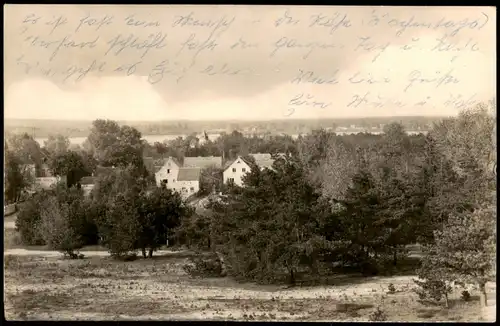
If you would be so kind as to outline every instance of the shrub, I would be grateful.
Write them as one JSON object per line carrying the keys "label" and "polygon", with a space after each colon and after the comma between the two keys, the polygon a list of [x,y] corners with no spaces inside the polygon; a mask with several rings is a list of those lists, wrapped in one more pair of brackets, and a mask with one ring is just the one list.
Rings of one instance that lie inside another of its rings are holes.
{"label": "shrub", "polygon": [[136,253],[132,252],[134,253],[128,253],[120,257],[124,261],[133,261],[137,260],[138,257]]}
{"label": "shrub", "polygon": [[467,302],[468,301],[469,301],[471,297],[470,293],[466,290],[464,290],[463,292],[462,290],[461,296],[462,300]]}
{"label": "shrub", "polygon": [[16,230],[20,233],[21,240],[24,245],[44,245],[45,242],[39,228],[40,222],[41,220],[40,209],[47,199],[49,195],[43,191],[42,192],[35,194],[20,206],[16,221]]}
{"label": "shrub", "polygon": [[183,265],[183,270],[188,274],[193,277],[225,277],[225,271],[224,262],[216,255],[212,255],[208,257],[202,257],[190,258],[190,264]]}
{"label": "shrub", "polygon": [[396,289],[393,283],[390,283],[388,287],[388,291],[389,289],[388,293],[390,294],[394,294],[396,291]]}
{"label": "shrub", "polygon": [[445,306],[448,307],[448,295],[452,292],[452,288],[444,281],[437,279],[427,278],[422,281],[414,280],[418,287],[415,291],[419,297],[421,304],[438,304],[444,298],[445,302]]}
{"label": "shrub", "polygon": [[67,204],[60,204],[55,197],[50,197],[45,205],[41,209],[41,222],[40,227],[43,238],[50,249],[58,250],[71,258],[78,258],[78,255],[74,253],[75,250],[80,249],[83,245],[81,237],[70,225],[71,212]]}
{"label": "shrub", "polygon": [[369,321],[385,321],[387,320],[387,316],[385,312],[379,307],[377,307],[376,310],[369,315]]}
{"label": "shrub", "polygon": [[450,215],[442,228],[434,232],[434,243],[424,248],[425,255],[418,273],[419,278],[425,282],[416,282],[420,287],[420,298],[429,298],[438,301],[443,297],[448,308],[448,295],[452,289],[448,284],[452,282],[466,283],[475,282],[479,289],[481,306],[486,306],[486,290],[485,286],[489,276],[492,272],[492,260],[496,254],[495,249],[491,247],[491,241],[496,237],[494,233],[496,221],[495,207],[489,206],[471,212],[455,215]]}
{"label": "shrub", "polygon": [[102,243],[106,246],[112,257],[120,259],[129,253],[135,250],[140,230],[139,217],[134,205],[134,198],[130,196],[125,196],[121,194],[111,200],[106,212],[104,223],[100,225],[99,231],[102,236]]}

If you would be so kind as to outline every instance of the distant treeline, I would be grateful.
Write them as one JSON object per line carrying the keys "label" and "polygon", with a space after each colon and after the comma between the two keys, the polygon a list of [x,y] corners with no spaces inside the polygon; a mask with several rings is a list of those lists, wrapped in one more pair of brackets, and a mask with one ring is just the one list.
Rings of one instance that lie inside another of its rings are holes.
{"label": "distant treeline", "polygon": [[[429,130],[434,122],[440,121],[443,117],[371,117],[369,118],[331,119],[315,120],[311,119],[297,119],[262,121],[117,121],[121,125],[128,125],[135,128],[144,135],[158,135],[179,134],[186,135],[205,131],[209,133],[229,132],[236,130],[241,132],[262,133],[269,132],[275,134],[283,133],[288,134],[299,134],[308,133],[316,129],[334,129],[339,128],[375,130],[382,130],[384,125],[394,122],[399,122],[407,131]],[[47,137],[52,134],[58,134],[70,137],[84,137],[88,135],[92,125],[91,121],[36,120],[27,119],[5,119],[5,133],[27,133],[36,137]]]}

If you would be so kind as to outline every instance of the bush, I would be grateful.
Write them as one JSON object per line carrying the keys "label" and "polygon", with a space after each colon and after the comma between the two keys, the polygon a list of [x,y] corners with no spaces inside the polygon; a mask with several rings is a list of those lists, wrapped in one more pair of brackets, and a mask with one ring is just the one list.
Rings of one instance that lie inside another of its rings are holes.
{"label": "bush", "polygon": [[138,257],[136,253],[134,252],[130,253],[128,253],[124,255],[120,256],[120,259],[124,261],[133,261],[137,260]]}
{"label": "bush", "polygon": [[423,304],[439,304],[444,297],[446,307],[448,307],[448,296],[452,291],[451,286],[447,285],[445,281],[435,279],[428,278],[422,281],[416,280],[413,281],[419,286],[415,291],[419,297],[419,301]]}
{"label": "bush", "polygon": [[390,283],[388,287],[388,291],[389,289],[388,293],[390,294],[394,294],[396,291],[396,289],[393,283]]}
{"label": "bush", "polygon": [[463,292],[462,290],[461,296],[462,300],[467,302],[468,301],[470,300],[471,296],[469,292],[465,290]]}
{"label": "bush", "polygon": [[45,242],[39,228],[41,220],[40,210],[42,206],[48,198],[48,194],[42,191],[42,192],[35,194],[20,206],[15,224],[20,236],[23,245],[45,245]]}
{"label": "bush", "polygon": [[100,225],[99,231],[103,238],[102,244],[106,246],[112,257],[119,259],[131,252],[135,251],[137,242],[139,238],[140,227],[138,214],[134,206],[134,198],[124,196],[120,194],[110,202],[110,204],[106,211],[104,223]]}
{"label": "bush", "polygon": [[225,267],[223,261],[216,255],[212,255],[208,257],[202,257],[190,258],[190,264],[183,265],[183,270],[188,274],[193,277],[225,277]]}
{"label": "bush", "polygon": [[72,258],[74,257],[78,258],[78,255],[73,252],[78,249],[79,249],[84,245],[80,235],[74,230],[70,224],[71,215],[72,213],[67,204],[60,204],[55,197],[50,197],[41,209],[41,219],[40,228],[43,238],[50,249],[57,250]]}
{"label": "bush", "polygon": [[85,255],[84,254],[70,253],[69,256],[70,259],[84,259],[85,257]]}
{"label": "bush", "polygon": [[369,321],[375,321],[373,322],[380,321],[385,321],[387,320],[387,316],[385,312],[379,307],[377,307],[377,309],[369,315]]}

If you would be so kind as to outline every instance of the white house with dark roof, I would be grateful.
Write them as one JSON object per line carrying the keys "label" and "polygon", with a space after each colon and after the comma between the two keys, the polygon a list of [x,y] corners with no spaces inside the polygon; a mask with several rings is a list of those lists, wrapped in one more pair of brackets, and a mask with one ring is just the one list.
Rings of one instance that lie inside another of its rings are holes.
{"label": "white house with dark roof", "polygon": [[178,170],[177,181],[171,185],[171,189],[175,191],[180,193],[182,197],[188,197],[198,192],[200,187],[200,182],[201,168],[181,168]]}
{"label": "white house with dark roof", "polygon": [[[233,182],[239,186],[243,185],[242,177],[251,170],[250,163],[246,161],[242,156],[238,156],[235,160],[227,162],[224,167],[223,176],[223,183]],[[253,157],[257,166],[262,170],[266,168],[271,169],[273,164],[275,160],[272,158],[271,154],[263,153],[256,153],[254,154],[249,154],[249,156]],[[277,155],[280,157],[285,157],[285,154],[281,153]]]}
{"label": "white house with dark roof", "polygon": [[231,182],[239,186],[243,185],[242,179],[245,174],[251,171],[251,167],[249,163],[244,160],[240,155],[233,161],[229,161],[225,166],[223,173],[223,180],[224,184]]}
{"label": "white house with dark roof", "polygon": [[172,157],[168,157],[165,161],[163,165],[155,174],[155,178],[157,186],[160,187],[163,183],[168,187],[166,188],[172,189],[172,185],[176,182],[179,170],[182,166],[177,159]]}
{"label": "white house with dark roof", "polygon": [[197,167],[183,167],[177,159],[169,157],[161,168],[159,168],[155,174],[156,185],[159,187],[163,185],[167,188],[180,193],[184,197],[188,197],[198,192],[200,182],[201,168]]}

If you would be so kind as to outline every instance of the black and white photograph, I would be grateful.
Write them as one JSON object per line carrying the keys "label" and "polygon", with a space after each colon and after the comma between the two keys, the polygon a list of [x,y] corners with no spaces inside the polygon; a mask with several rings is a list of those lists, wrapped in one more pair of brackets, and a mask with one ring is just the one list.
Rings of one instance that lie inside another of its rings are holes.
{"label": "black and white photograph", "polygon": [[496,322],[497,167],[496,128],[496,7],[481,6],[321,6],[309,5],[102,5],[6,4],[4,10],[4,311],[8,321],[183,321],[298,322]]}

